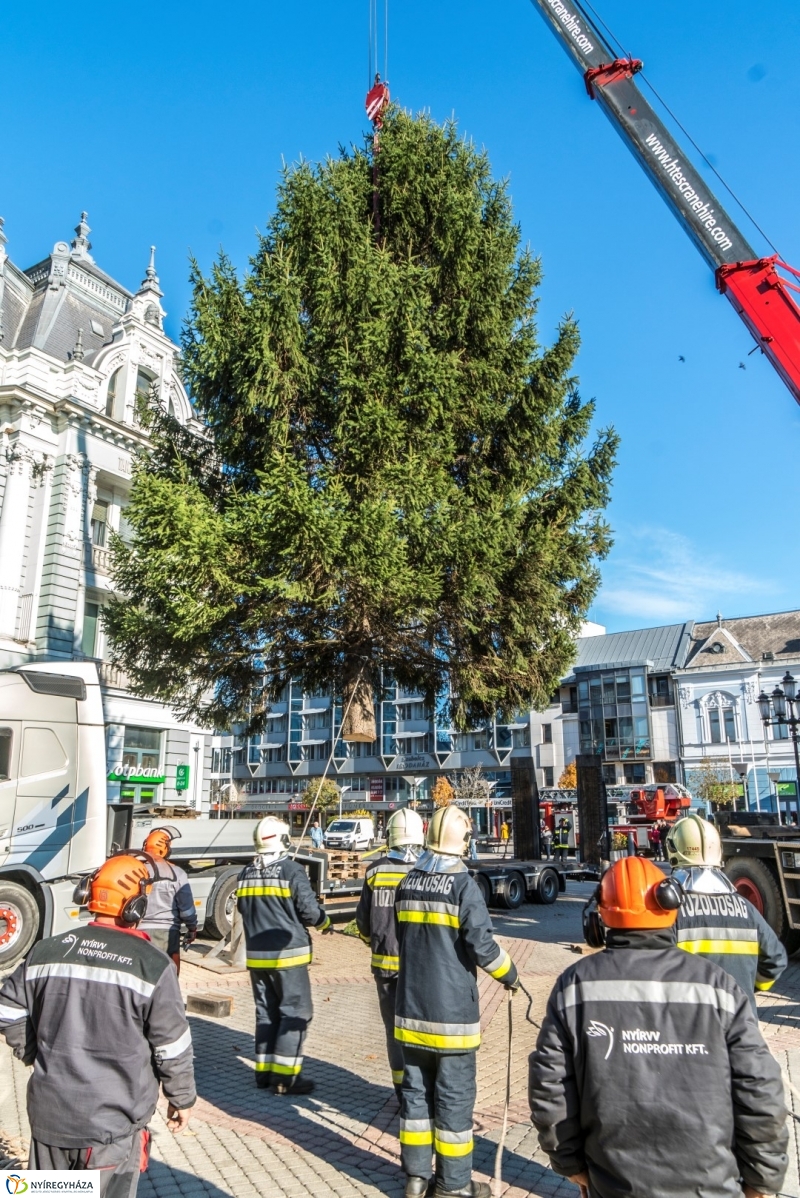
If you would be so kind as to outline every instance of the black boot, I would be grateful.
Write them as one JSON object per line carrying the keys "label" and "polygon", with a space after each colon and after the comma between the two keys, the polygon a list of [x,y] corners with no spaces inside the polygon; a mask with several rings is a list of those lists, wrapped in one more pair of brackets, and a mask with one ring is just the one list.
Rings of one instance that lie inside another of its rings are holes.
{"label": "black boot", "polygon": [[267,1089],[271,1087],[273,1083],[269,1073],[261,1072],[257,1072],[255,1076],[255,1083],[258,1089]]}
{"label": "black boot", "polygon": [[411,1175],[407,1175],[406,1183],[404,1193],[404,1198],[420,1198],[432,1192],[434,1181],[430,1179]]}
{"label": "black boot", "polygon": [[441,1187],[441,1182],[437,1180],[436,1187],[434,1191],[433,1198],[491,1198],[491,1187],[486,1183],[471,1180],[466,1186],[457,1190],[448,1190]]}
{"label": "black boot", "polygon": [[300,1074],[293,1078],[272,1084],[273,1093],[280,1095],[306,1095],[312,1093],[315,1088],[315,1083],[312,1079],[304,1077]]}

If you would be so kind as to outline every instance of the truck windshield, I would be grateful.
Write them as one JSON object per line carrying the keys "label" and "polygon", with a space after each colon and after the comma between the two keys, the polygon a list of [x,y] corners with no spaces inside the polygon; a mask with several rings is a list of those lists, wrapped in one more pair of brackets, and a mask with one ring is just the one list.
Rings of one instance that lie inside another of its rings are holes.
{"label": "truck windshield", "polygon": [[356,826],[355,820],[336,820],[331,824],[327,830],[329,832],[348,832],[354,830]]}
{"label": "truck windshield", "polygon": [[7,780],[10,775],[10,764],[12,737],[11,729],[7,728],[0,728],[0,780]]}

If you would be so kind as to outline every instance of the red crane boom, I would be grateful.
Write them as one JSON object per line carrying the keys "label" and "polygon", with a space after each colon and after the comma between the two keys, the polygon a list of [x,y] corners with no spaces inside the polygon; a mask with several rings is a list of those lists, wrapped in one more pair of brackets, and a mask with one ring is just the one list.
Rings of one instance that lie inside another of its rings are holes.
{"label": "red crane boom", "polygon": [[[759,258],[699,173],[695,170],[634,81],[643,64],[637,58],[617,58],[576,0],[531,0],[583,75],[589,97],[598,102],[714,272],[718,289],[727,297],[796,400],[800,404],[800,308],[793,299],[800,273],[787,265],[776,255]],[[793,276],[787,280],[778,270]]]}

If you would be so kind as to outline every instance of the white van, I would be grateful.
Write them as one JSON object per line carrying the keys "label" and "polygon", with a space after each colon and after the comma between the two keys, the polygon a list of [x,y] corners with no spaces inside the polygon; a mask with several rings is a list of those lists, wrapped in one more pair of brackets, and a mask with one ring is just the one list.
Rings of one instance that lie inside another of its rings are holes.
{"label": "white van", "polygon": [[326,848],[356,851],[370,848],[373,844],[375,835],[373,820],[368,818],[357,817],[336,819],[326,828],[324,835],[324,844]]}

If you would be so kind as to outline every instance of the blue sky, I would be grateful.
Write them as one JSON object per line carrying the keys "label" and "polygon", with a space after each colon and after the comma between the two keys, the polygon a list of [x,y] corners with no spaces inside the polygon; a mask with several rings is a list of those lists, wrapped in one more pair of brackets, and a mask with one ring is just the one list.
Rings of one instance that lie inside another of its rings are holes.
{"label": "blue sky", "polygon": [[[395,100],[440,119],[455,113],[463,130],[489,151],[496,174],[508,176],[521,233],[544,262],[539,335],[547,342],[561,313],[574,309],[584,337],[578,365],[583,395],[596,397],[599,424],[613,423],[623,438],[609,516],[617,536],[591,616],[611,629],[796,608],[800,575],[793,510],[797,507],[800,409],[759,354],[727,302],[717,295],[710,272],[602,113],[585,95],[582,79],[528,0],[390,0],[389,80]],[[154,242],[171,335],[177,335],[188,302],[187,257],[190,249],[207,268],[220,244],[243,267],[271,210],[281,161],[321,157],[362,136],[367,75],[367,0],[307,0],[304,4],[167,0],[113,9],[90,0],[78,6],[40,0],[35,24],[23,4],[4,11],[3,101],[4,127],[0,204],[13,261],[30,266],[70,233],[82,208],[88,209],[97,264],[131,288],[139,284]],[[595,6],[628,49],[643,60],[649,77],[790,263],[800,265],[798,134],[800,130],[800,7],[795,0],[730,0],[711,8],[684,0],[595,0]],[[742,227],[760,253],[769,249],[742,216]]]}

